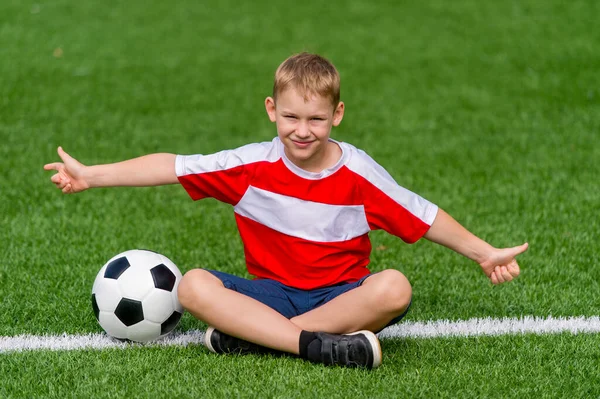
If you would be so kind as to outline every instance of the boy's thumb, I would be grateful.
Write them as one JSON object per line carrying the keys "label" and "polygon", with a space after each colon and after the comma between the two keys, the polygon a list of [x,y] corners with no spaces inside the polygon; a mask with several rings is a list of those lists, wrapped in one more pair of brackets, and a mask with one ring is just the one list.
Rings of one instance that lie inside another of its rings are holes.
{"label": "boy's thumb", "polygon": [[70,155],[65,152],[61,146],[59,146],[57,150],[59,157],[65,162],[69,159],[71,159]]}
{"label": "boy's thumb", "polygon": [[513,248],[515,251],[515,256],[520,254],[524,252],[528,249],[528,243],[525,243],[521,245]]}

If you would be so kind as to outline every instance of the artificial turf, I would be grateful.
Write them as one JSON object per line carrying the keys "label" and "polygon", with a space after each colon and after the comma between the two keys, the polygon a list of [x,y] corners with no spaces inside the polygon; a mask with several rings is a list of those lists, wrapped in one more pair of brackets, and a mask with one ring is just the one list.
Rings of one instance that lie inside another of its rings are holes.
{"label": "artificial turf", "polygon": [[598,363],[600,359],[600,341],[597,335],[577,335],[563,334],[551,336],[511,336],[476,338],[383,340],[384,364],[375,371],[330,367],[309,363],[292,357],[256,356],[219,356],[210,353],[202,346],[121,350],[54,352],[27,352],[5,356],[0,364],[3,380],[0,390],[1,397],[70,397],[93,398],[145,397],[149,398],[168,397],[187,398],[210,397],[309,398],[378,398],[411,397],[438,398],[574,397],[579,398],[596,397],[600,389]]}
{"label": "artificial turf", "polygon": [[[57,160],[58,144],[85,164],[112,162],[153,152],[207,153],[273,138],[276,130],[264,113],[263,99],[271,93],[273,70],[290,54],[305,50],[320,53],[332,60],[341,73],[346,116],[332,136],[366,150],[403,185],[439,205],[479,236],[499,247],[530,242],[530,250],[519,258],[523,275],[512,283],[494,288],[471,261],[424,240],[410,246],[382,232],[373,232],[372,271],[398,267],[413,283],[414,303],[406,320],[463,319],[475,317],[600,315],[598,253],[600,193],[600,31],[595,20],[600,10],[595,1],[425,2],[416,3],[308,1],[292,4],[216,2],[66,1],[40,2],[7,0],[0,3],[0,249],[0,335],[99,332],[89,300],[93,279],[102,265],[115,254],[131,248],[148,248],[169,256],[183,271],[204,266],[245,276],[243,254],[231,207],[209,199],[194,204],[180,187],[99,189],[67,197],[54,188],[41,165]],[[0,354],[0,367],[7,377],[0,382],[0,396],[153,396],[263,396],[267,397],[324,396],[455,396],[596,396],[597,335],[384,341],[384,368],[371,373],[325,368],[290,359],[213,357],[203,347],[94,352]],[[204,327],[188,314],[183,317],[179,331]],[[161,382],[159,374],[167,369],[167,380]]]}

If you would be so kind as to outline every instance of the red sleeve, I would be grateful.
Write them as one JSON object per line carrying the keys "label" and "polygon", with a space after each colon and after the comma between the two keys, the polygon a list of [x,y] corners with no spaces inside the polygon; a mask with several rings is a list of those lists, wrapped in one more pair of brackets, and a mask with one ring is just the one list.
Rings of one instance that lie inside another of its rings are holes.
{"label": "red sleeve", "polygon": [[178,178],[180,182],[192,199],[197,200],[210,197],[226,203],[234,205],[238,203],[248,188],[248,165],[242,165],[230,169],[179,176]]}
{"label": "red sleeve", "polygon": [[[417,241],[427,232],[430,227],[428,223],[412,213],[393,199],[387,194],[366,180],[362,179],[362,189],[364,205],[368,224],[372,230],[381,229],[400,238],[407,243],[413,243]],[[415,197],[410,200],[416,203],[427,208],[423,212],[437,212],[437,207],[413,193],[409,193]]]}
{"label": "red sleeve", "polygon": [[176,173],[180,182],[192,199],[197,200],[210,197],[226,203],[234,205],[238,203],[247,190],[256,167],[264,162],[271,162],[278,157],[274,142],[269,142],[249,144],[235,149],[222,151],[208,155],[178,155],[176,159]]}
{"label": "red sleeve", "polygon": [[427,232],[434,220],[437,214],[438,207],[420,196],[400,186],[386,170],[363,151],[349,146],[352,155],[346,166],[356,174],[368,223],[371,229],[382,229],[408,243],[414,243]]}

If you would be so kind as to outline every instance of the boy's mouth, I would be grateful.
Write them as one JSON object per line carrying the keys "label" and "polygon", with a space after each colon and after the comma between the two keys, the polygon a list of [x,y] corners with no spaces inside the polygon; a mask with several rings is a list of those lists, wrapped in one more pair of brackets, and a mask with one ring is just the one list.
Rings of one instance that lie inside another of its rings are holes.
{"label": "boy's mouth", "polygon": [[305,148],[309,146],[313,141],[309,141],[305,142],[301,141],[291,140],[298,148]]}

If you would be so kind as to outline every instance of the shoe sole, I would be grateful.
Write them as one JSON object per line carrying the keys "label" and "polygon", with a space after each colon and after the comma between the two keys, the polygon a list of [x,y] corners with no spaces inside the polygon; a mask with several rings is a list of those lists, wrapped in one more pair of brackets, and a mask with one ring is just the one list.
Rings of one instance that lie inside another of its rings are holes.
{"label": "shoe sole", "polygon": [[204,343],[205,345],[211,352],[216,353],[218,353],[217,352],[212,345],[210,339],[212,335],[215,330],[215,328],[211,326],[209,326],[205,333],[204,338]]}
{"label": "shoe sole", "polygon": [[373,332],[366,330],[362,330],[353,333],[345,334],[346,335],[352,335],[363,334],[367,338],[370,343],[373,350],[373,363],[372,368],[376,368],[380,366],[382,362],[382,352],[381,348],[380,343],[377,337]]}

